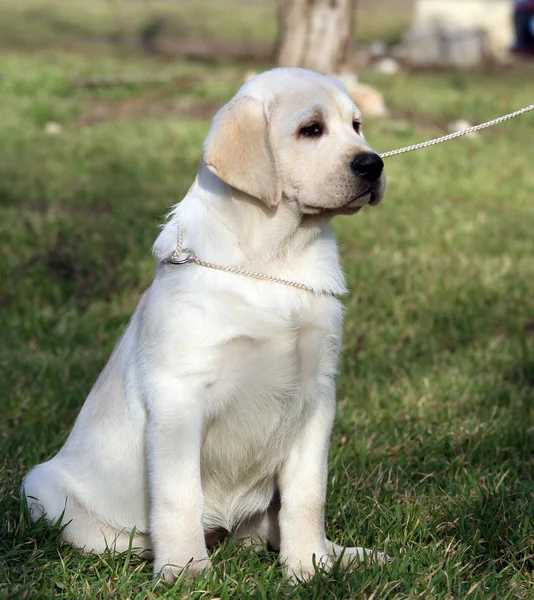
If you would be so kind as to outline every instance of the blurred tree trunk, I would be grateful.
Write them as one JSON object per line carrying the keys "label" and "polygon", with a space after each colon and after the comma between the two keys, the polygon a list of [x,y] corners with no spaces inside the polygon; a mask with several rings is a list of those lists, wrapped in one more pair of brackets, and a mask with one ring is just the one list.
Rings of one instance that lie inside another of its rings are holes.
{"label": "blurred tree trunk", "polygon": [[327,74],[337,73],[354,68],[354,44],[353,35],[356,0],[281,0],[280,27],[280,35],[277,60],[279,66],[285,66],[309,68]]}

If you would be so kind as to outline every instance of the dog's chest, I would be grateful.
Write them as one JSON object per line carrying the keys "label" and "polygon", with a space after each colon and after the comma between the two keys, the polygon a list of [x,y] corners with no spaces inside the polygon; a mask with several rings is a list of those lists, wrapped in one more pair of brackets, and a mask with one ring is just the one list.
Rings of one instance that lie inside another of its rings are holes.
{"label": "dog's chest", "polygon": [[[325,400],[321,395],[321,383],[325,378],[334,378],[340,339],[340,312],[336,304],[329,302],[318,302],[319,306],[312,305],[306,309],[278,315],[263,322],[256,318],[254,323],[242,321],[243,327],[218,347],[213,378],[206,390],[206,405],[208,409],[202,455],[204,484],[208,489],[215,485],[218,494],[226,494],[223,490],[250,489],[273,478],[293,441],[317,403]],[[317,311],[321,307],[322,320]]]}
{"label": "dog's chest", "polygon": [[206,390],[208,410],[216,415],[225,410],[246,410],[246,406],[253,406],[255,411],[266,405],[270,407],[282,405],[286,411],[288,402],[294,405],[305,389],[322,375],[334,375],[341,336],[341,320],[337,300],[315,299],[305,306],[263,312],[256,310],[241,312],[238,317],[228,323],[228,329],[214,350],[211,365],[211,377]]}

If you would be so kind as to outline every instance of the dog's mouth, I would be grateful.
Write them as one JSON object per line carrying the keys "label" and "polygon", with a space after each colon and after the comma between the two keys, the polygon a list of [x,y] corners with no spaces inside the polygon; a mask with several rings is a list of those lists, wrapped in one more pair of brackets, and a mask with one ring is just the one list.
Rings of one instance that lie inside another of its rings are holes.
{"label": "dog's mouth", "polygon": [[355,197],[351,199],[344,205],[341,208],[355,209],[360,210],[367,204],[373,205],[377,203],[376,196],[371,185],[369,187]]}
{"label": "dog's mouth", "polygon": [[310,215],[323,214],[348,215],[357,213],[366,205],[376,206],[382,199],[382,194],[377,194],[377,189],[373,186],[368,186],[367,188],[352,198],[344,204],[338,207],[320,207],[303,203],[302,208],[303,212]]}
{"label": "dog's mouth", "polygon": [[350,200],[338,210],[345,211],[341,214],[353,214],[358,212],[366,205],[375,206],[381,202],[383,194],[380,189],[373,185],[369,185],[365,190]]}
{"label": "dog's mouth", "polygon": [[300,209],[303,214],[312,216],[317,215],[333,216],[338,215],[350,215],[358,213],[365,205],[375,206],[381,202],[383,196],[383,192],[380,186],[370,184],[362,191],[353,196],[346,202],[340,206],[335,207],[320,206],[304,203],[299,203]]}

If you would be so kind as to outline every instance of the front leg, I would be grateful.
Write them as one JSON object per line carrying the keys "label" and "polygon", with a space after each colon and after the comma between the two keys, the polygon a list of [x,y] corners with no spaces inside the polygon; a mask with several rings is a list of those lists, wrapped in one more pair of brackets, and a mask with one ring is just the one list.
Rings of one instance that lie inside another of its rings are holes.
{"label": "front leg", "polygon": [[179,573],[186,568],[191,576],[210,566],[203,530],[203,497],[200,470],[200,456],[202,433],[202,402],[194,390],[176,380],[161,377],[149,394],[155,399],[149,406],[149,416],[147,424],[147,449],[150,501],[150,526],[154,555],[154,574],[162,573],[167,582],[173,582]]}
{"label": "front leg", "polygon": [[310,579],[315,573],[314,561],[318,567],[329,568],[333,562],[328,553],[324,527],[324,506],[326,498],[329,441],[335,412],[335,398],[334,383],[330,380],[327,386],[323,386],[312,412],[296,438],[280,474],[279,481],[281,500],[279,519],[281,543],[280,547],[281,559],[285,564],[290,577],[300,579]]}

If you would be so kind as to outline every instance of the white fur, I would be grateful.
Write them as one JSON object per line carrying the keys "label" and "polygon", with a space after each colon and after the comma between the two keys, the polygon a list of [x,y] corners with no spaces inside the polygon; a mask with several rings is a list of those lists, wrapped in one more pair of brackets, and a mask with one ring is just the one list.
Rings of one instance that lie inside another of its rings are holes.
{"label": "white fur", "polygon": [[[159,261],[151,288],[144,294],[124,334],[82,408],[68,440],[53,459],[32,469],[23,483],[33,519],[44,513],[53,522],[64,512],[64,539],[85,551],[102,552],[107,546],[120,551],[127,549],[134,527],[133,547],[154,553],[154,570],[170,581],[186,566],[193,574],[210,564],[203,533],[222,527],[240,537],[262,538],[279,548],[290,575],[300,578],[314,575],[313,557],[327,568],[343,549],[327,541],[323,528],[328,446],[335,410],[335,375],[342,334],[342,306],[337,298],[189,264],[177,266],[163,262],[175,247],[181,227],[185,246],[204,259],[300,281],[322,292],[342,293],[346,289],[334,240],[328,228],[330,212],[304,217],[295,184],[303,168],[318,187],[317,172],[329,164],[329,187],[337,161],[342,191],[348,188],[344,156],[370,150],[362,138],[349,130],[355,109],[339,84],[308,71],[276,70],[250,81],[238,95],[258,102],[265,98],[269,131],[276,165],[270,166],[283,197],[270,196],[274,209],[223,181],[202,162],[198,176],[183,201],[175,207],[153,247]],[[291,157],[280,159],[286,115],[305,113],[311,102],[331,111],[329,129],[341,144],[337,153],[333,139],[323,155],[307,141],[294,142]],[[322,206],[334,210],[342,198],[326,194]],[[365,549],[345,549],[344,562],[363,556]],[[310,155],[299,163],[297,142]],[[294,172],[284,174],[291,159],[298,162]],[[315,98],[300,94],[301,89],[317,91]],[[319,205],[318,196],[306,195],[309,204]],[[216,119],[210,136],[218,136]],[[265,177],[253,183],[265,188]],[[272,117],[274,105],[280,118]],[[273,499],[278,492],[280,507]]]}

